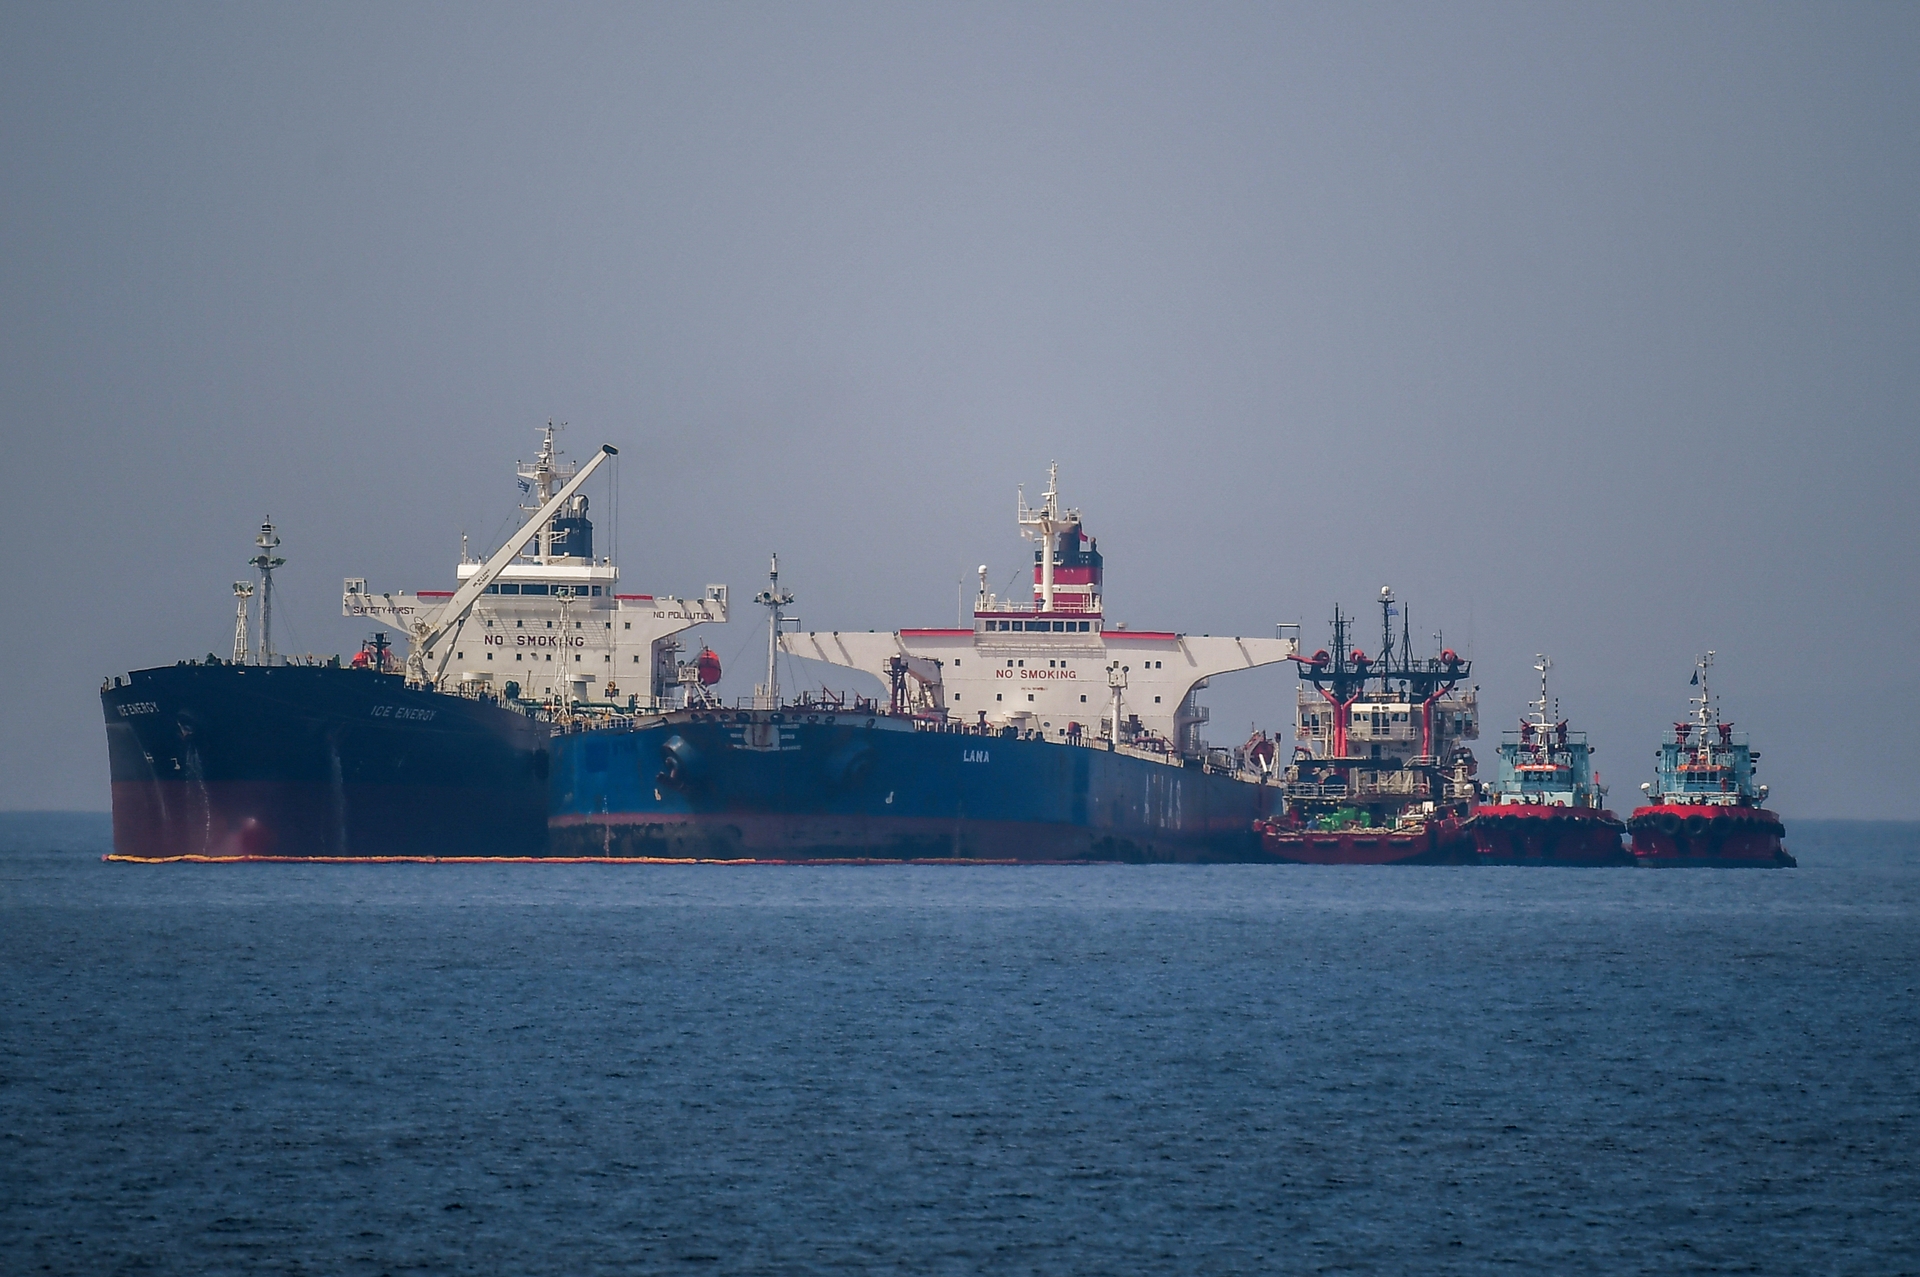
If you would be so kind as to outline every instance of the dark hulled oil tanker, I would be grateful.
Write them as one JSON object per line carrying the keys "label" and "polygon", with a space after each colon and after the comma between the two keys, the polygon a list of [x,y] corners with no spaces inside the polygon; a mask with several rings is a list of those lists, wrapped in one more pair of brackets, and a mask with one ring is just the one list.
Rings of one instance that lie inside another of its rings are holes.
{"label": "dark hulled oil tanker", "polygon": [[374,594],[361,578],[348,578],[342,606],[349,616],[394,626],[409,639],[404,667],[377,635],[354,660],[288,658],[274,651],[272,635],[273,578],[280,539],[269,523],[257,538],[260,584],[239,583],[233,656],[145,669],[108,680],[102,691],[111,773],[115,855],[130,859],[534,856],[545,853],[553,724],[569,700],[607,699],[628,684],[634,705],[673,679],[674,631],[725,616],[724,589],[692,601],[617,594],[618,568],[595,554],[582,483],[615,450],[605,447],[582,467],[559,464],[550,425],[537,461],[520,467],[520,481],[536,500],[524,525],[488,561],[460,563],[453,590]]}
{"label": "dark hulled oil tanker", "polygon": [[385,661],[385,644],[373,643],[352,664],[225,661],[214,658],[137,671],[104,687],[116,855],[133,858],[364,857],[537,854],[544,842],[550,729],[542,719],[492,697],[449,695],[413,687]]}
{"label": "dark hulled oil tanker", "polygon": [[[984,566],[970,628],[784,633],[782,609],[793,600],[779,585],[777,563],[759,602],[769,609],[767,677],[747,702],[725,707],[709,696],[679,711],[621,716],[555,737],[553,849],[558,854],[737,860],[1223,861],[1264,859],[1252,827],[1276,805],[1280,791],[1247,750],[1208,749],[1199,733],[1208,716],[1196,697],[1212,675],[1275,663],[1298,650],[1294,640],[1199,636],[1111,624],[1103,611],[1103,557],[1076,510],[1062,509],[1052,479],[1039,508],[1019,507],[1020,529],[1035,542],[1032,596],[1008,601],[988,593]],[[887,690],[884,698],[782,697],[777,662],[783,653],[865,671]]]}

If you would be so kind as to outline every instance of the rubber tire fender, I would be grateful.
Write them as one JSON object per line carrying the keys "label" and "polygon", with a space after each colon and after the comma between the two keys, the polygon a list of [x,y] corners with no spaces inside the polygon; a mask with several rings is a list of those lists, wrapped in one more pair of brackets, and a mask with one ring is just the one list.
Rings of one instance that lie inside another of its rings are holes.
{"label": "rubber tire fender", "polygon": [[658,784],[676,789],[683,789],[698,781],[703,770],[703,760],[698,750],[682,736],[676,733],[663,741],[660,747],[661,769],[655,779]]}
{"label": "rubber tire fender", "polygon": [[825,775],[828,783],[836,789],[849,789],[857,787],[865,781],[871,772],[874,760],[874,750],[864,740],[854,739],[844,743],[829,756],[825,764]]}

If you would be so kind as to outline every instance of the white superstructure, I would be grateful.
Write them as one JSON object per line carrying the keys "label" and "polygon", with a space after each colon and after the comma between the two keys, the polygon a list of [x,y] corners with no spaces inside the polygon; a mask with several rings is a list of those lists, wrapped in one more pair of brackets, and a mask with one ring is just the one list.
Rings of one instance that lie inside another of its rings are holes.
{"label": "white superstructure", "polygon": [[[418,647],[423,640],[431,644],[433,659],[425,680],[447,691],[487,692],[557,705],[612,705],[645,709],[678,708],[695,682],[682,674],[677,634],[693,626],[727,619],[727,587],[709,584],[701,598],[619,593],[619,569],[609,556],[594,556],[587,497],[575,490],[581,469],[559,461],[550,422],[536,459],[517,468],[536,517],[514,534],[514,551],[484,562],[465,557],[455,570],[455,590],[375,593],[362,577],[345,579],[343,614],[393,626]],[[409,671],[421,666],[417,652],[409,652]],[[485,582],[478,592],[466,589],[478,578]],[[447,616],[456,605],[465,616]]]}
{"label": "white superstructure", "polygon": [[1019,500],[1018,521],[1024,536],[1037,540],[1032,599],[1001,599],[988,592],[984,565],[971,629],[907,629],[895,632],[811,631],[779,636],[782,651],[863,671],[895,689],[895,707],[922,716],[1019,729],[1052,739],[1115,738],[1127,744],[1190,757],[1204,752],[1200,729],[1209,716],[1196,697],[1213,675],[1272,664],[1298,652],[1295,639],[1212,636],[1132,629],[1105,621],[1102,598],[1103,562],[1096,543],[1084,533],[1080,511],[1059,504],[1055,467],[1039,508]]}

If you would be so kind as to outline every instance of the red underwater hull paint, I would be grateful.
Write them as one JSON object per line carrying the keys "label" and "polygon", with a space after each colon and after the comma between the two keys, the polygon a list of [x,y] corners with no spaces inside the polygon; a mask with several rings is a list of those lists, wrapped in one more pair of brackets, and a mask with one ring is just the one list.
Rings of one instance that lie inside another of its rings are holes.
{"label": "red underwater hull paint", "polygon": [[1650,867],[1795,867],[1797,863],[1784,847],[1784,828],[1777,814],[1763,808],[1688,804],[1662,804],[1635,809],[1628,823],[1634,856],[1638,864]]}
{"label": "red underwater hull paint", "polygon": [[667,861],[701,861],[803,864],[868,863],[926,863],[1047,864],[1121,862],[1210,862],[1259,859],[1249,837],[1245,855],[1224,854],[1218,838],[1128,837],[1085,826],[1034,822],[878,817],[857,814],[626,812],[556,814],[549,819],[548,850],[550,855]]}
{"label": "red underwater hull paint", "polygon": [[1474,841],[1474,863],[1493,865],[1613,866],[1633,864],[1633,857],[1622,844],[1623,823],[1612,813],[1601,809],[1515,804],[1480,806],[1466,826]]}
{"label": "red underwater hull paint", "polygon": [[122,857],[169,859],[187,856],[220,858],[296,858],[421,855],[462,856],[505,845],[521,852],[539,850],[544,836],[521,796],[489,787],[311,783],[266,781],[182,781],[157,779],[112,782],[113,846]]}
{"label": "red underwater hull paint", "polygon": [[1461,864],[1472,857],[1473,843],[1459,821],[1448,819],[1435,822],[1419,832],[1372,830],[1319,831],[1283,828],[1269,822],[1262,834],[1262,849],[1272,858],[1294,863],[1324,865]]}

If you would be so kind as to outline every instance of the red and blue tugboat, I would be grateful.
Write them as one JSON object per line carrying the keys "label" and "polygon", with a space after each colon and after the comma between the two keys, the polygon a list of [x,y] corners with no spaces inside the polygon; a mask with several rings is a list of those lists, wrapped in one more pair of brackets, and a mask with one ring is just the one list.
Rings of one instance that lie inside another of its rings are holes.
{"label": "red and blue tugboat", "polygon": [[1294,759],[1282,773],[1284,808],[1280,815],[1257,823],[1265,853],[1277,860],[1317,864],[1462,863],[1472,859],[1474,845],[1465,827],[1472,810],[1477,764],[1463,741],[1478,737],[1476,691],[1459,689],[1471,666],[1449,649],[1423,660],[1411,657],[1409,626],[1403,617],[1398,643],[1393,632],[1394,602],[1391,590],[1383,587],[1379,598],[1384,629],[1379,657],[1371,658],[1349,642],[1350,622],[1335,609],[1332,650],[1296,658],[1301,683],[1296,696],[1296,737],[1312,744],[1297,746]]}
{"label": "red and blue tugboat", "polygon": [[1777,814],[1763,807],[1769,787],[1753,782],[1759,753],[1751,750],[1745,734],[1735,734],[1732,723],[1722,721],[1707,682],[1714,655],[1711,651],[1698,661],[1692,682],[1698,689],[1692,721],[1678,722],[1660,744],[1657,782],[1642,785],[1650,802],[1634,811],[1628,823],[1636,862],[1648,866],[1791,867],[1797,863],[1783,846],[1784,828]]}
{"label": "red and blue tugboat", "polygon": [[1541,675],[1540,696],[1517,729],[1505,732],[1499,748],[1499,777],[1467,825],[1474,842],[1476,864],[1589,866],[1630,865],[1634,859],[1622,846],[1623,823],[1604,806],[1605,789],[1591,765],[1592,750],[1584,732],[1572,732],[1546,688],[1550,659],[1539,655],[1535,668]]}

